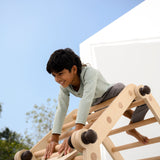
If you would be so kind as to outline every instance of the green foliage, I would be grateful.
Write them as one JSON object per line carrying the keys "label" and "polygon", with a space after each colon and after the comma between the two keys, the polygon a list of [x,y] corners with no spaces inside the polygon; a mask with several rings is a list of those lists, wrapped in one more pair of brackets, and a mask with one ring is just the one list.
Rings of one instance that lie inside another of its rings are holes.
{"label": "green foliage", "polygon": [[25,149],[29,149],[29,146],[26,144],[25,143],[24,139],[18,134],[17,133],[10,130],[8,129],[10,128],[6,128],[1,132],[0,133],[0,160],[11,160],[15,159],[13,158],[16,152],[18,152],[20,150]]}
{"label": "green foliage", "polygon": [[2,104],[0,102],[0,115],[1,117],[2,108]]}
{"label": "green foliage", "polygon": [[34,140],[34,143],[36,143],[41,139],[51,130],[53,123],[53,121],[56,109],[56,100],[53,100],[51,103],[51,99],[47,99],[47,104],[45,105],[39,105],[41,106],[35,105],[33,106],[33,110],[30,110],[32,111],[26,113],[27,118],[26,122],[28,123],[31,122],[31,128],[26,130],[26,135]]}

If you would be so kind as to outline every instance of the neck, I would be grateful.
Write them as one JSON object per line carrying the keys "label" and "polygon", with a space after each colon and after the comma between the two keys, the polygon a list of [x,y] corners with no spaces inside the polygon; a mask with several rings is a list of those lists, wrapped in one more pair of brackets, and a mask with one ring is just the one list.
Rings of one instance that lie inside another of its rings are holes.
{"label": "neck", "polygon": [[72,82],[72,84],[71,84],[74,90],[77,91],[79,90],[80,86],[80,78],[77,74]]}

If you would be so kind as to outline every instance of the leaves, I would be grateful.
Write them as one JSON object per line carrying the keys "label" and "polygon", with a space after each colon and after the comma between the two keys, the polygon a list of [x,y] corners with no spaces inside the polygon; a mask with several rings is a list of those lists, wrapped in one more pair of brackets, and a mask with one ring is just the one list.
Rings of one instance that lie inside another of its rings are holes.
{"label": "leaves", "polygon": [[13,158],[16,152],[18,152],[20,150],[26,148],[24,149],[29,149],[30,145],[29,147],[26,142],[22,137],[23,136],[21,136],[15,132],[11,131],[9,128],[5,128],[1,133],[0,131],[0,160],[13,160]]}
{"label": "leaves", "polygon": [[2,108],[2,104],[0,102],[0,115],[1,117]]}
{"label": "leaves", "polygon": [[36,143],[41,139],[50,131],[52,127],[53,121],[55,114],[57,103],[58,102],[54,99],[52,102],[50,98],[48,98],[46,103],[44,106],[43,104],[39,106],[40,105],[35,104],[33,107],[33,110],[30,111],[26,113],[26,122],[31,124],[31,130],[29,127],[26,131],[26,134],[34,140],[34,143]]}

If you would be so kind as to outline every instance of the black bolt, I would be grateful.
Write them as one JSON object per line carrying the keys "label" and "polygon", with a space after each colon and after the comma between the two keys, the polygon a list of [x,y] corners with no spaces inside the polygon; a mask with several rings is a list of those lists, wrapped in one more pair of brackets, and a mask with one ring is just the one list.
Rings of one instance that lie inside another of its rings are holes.
{"label": "black bolt", "polygon": [[70,147],[74,149],[74,147],[71,142],[71,135],[68,140],[68,144]]}
{"label": "black bolt", "polygon": [[24,151],[26,152],[23,152],[21,156],[21,160],[31,160],[33,155],[32,152],[28,151]]}
{"label": "black bolt", "polygon": [[139,88],[139,91],[142,96],[144,96],[146,94],[150,94],[151,90],[146,84],[143,88]]}
{"label": "black bolt", "polygon": [[83,143],[86,144],[95,143],[97,139],[97,134],[94,130],[90,129],[89,130],[83,133],[82,132],[81,138]]}

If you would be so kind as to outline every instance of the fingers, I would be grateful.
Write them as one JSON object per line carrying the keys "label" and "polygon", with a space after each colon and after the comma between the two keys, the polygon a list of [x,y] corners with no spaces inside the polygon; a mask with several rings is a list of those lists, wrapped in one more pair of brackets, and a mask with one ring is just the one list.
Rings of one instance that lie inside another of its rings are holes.
{"label": "fingers", "polygon": [[58,151],[59,154],[63,152],[65,148],[65,144],[63,143],[62,142],[61,146]]}
{"label": "fingers", "polygon": [[65,139],[62,144],[61,147],[60,147],[58,152],[59,154],[63,152],[64,150],[64,155],[66,155],[66,154],[71,152],[71,150],[72,150],[68,144],[68,139]]}
{"label": "fingers", "polygon": [[54,142],[50,142],[47,147],[45,155],[44,154],[45,159],[49,158],[55,150],[56,143]]}

